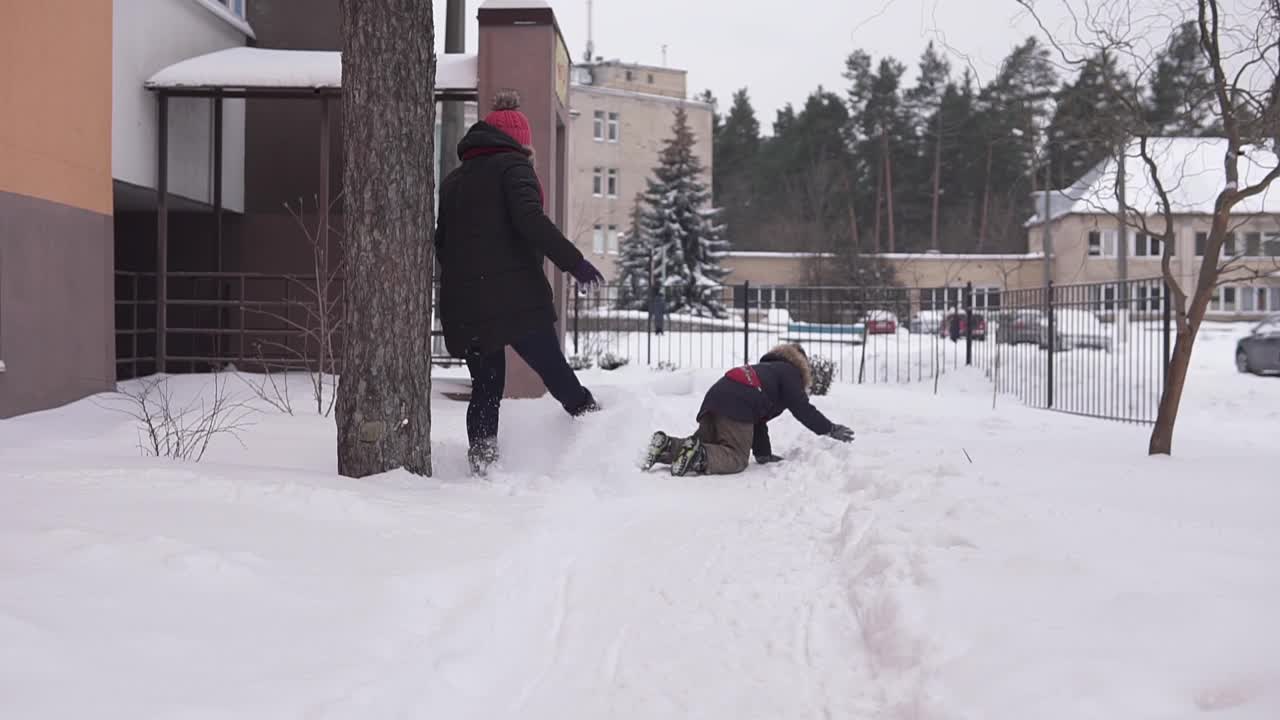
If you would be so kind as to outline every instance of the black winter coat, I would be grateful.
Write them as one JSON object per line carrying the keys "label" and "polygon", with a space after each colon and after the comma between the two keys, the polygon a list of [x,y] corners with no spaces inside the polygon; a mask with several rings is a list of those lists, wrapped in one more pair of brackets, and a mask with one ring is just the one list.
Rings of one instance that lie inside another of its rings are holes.
{"label": "black winter coat", "polygon": [[447,349],[453,357],[464,357],[469,351],[494,352],[558,321],[552,290],[543,270],[544,255],[563,271],[572,271],[584,256],[559,230],[544,212],[540,185],[529,156],[514,139],[482,121],[472,126],[457,148],[463,163],[441,183],[435,242],[441,281],[439,312]]}
{"label": "black winter coat", "polygon": [[772,450],[767,423],[787,411],[815,434],[828,435],[834,424],[812,405],[806,392],[802,371],[780,355],[770,353],[762,358],[761,363],[752,365],[752,369],[759,378],[761,387],[756,389],[728,377],[722,377],[707,392],[698,415],[699,420],[708,413],[738,421],[754,424],[753,453],[757,458],[772,455]]}

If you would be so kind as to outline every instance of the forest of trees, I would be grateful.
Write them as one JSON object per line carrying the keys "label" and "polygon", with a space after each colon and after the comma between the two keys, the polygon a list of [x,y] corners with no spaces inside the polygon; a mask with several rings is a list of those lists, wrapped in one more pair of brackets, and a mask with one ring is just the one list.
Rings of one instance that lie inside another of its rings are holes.
{"label": "forest of trees", "polygon": [[1200,52],[1195,24],[1187,23],[1172,34],[1140,88],[1105,51],[1061,74],[1050,47],[1033,37],[1012,49],[991,81],[980,87],[970,70],[956,71],[947,57],[930,44],[919,59],[915,84],[906,84],[907,66],[892,57],[876,59],[861,50],[849,54],[844,74],[849,85],[840,92],[818,87],[798,110],[790,104],[776,114],[771,137],[763,135],[746,87],[736,92],[715,125],[713,190],[734,249],[828,251],[843,255],[876,252],[1020,252],[1026,249],[1025,221],[1032,213],[1031,193],[1043,186],[1046,153],[1053,185],[1064,188],[1109,154],[1124,136],[1140,128],[1152,134],[1202,135],[1216,132],[1204,110],[1212,99],[1209,69]]}

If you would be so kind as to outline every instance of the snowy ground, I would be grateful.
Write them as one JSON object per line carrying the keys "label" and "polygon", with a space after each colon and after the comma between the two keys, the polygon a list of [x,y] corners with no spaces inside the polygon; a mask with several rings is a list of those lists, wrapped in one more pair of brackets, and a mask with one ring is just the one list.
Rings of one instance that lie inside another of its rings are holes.
{"label": "snowy ground", "polygon": [[[1242,328],[1212,328],[1198,349],[1174,458],[1146,459],[1144,428],[1030,410],[1003,396],[993,411],[990,387],[978,372],[950,374],[936,397],[931,386],[839,386],[818,405],[859,432],[851,447],[808,435],[789,418],[775,422],[775,444],[788,461],[734,477],[679,480],[633,469],[637,451],[651,429],[687,430],[710,373],[657,374],[641,368],[587,375],[609,409],[584,421],[570,421],[549,401],[511,402],[503,416],[504,468],[490,484],[466,479],[461,405],[441,398],[435,407],[437,478],[428,481],[398,473],[361,482],[335,477],[331,420],[263,412],[240,444],[223,437],[198,466],[140,458],[134,427],[103,398],[0,423],[0,718],[657,718],[1274,719],[1280,716],[1280,379],[1239,376],[1232,369],[1232,344]],[[180,392],[198,393],[209,378],[176,379]]]}

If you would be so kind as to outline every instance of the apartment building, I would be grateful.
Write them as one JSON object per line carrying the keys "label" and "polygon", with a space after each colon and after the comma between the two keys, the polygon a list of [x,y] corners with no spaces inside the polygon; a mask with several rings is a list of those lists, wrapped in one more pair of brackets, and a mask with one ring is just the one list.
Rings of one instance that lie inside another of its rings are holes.
{"label": "apartment building", "polygon": [[565,232],[609,279],[616,275],[615,259],[620,241],[630,226],[632,210],[638,193],[642,193],[658,161],[659,152],[672,134],[675,109],[684,107],[696,140],[695,152],[705,167],[704,181],[710,186],[712,166],[712,127],[714,108],[708,103],[688,100],[687,73],[683,70],[624,63],[610,60],[575,66],[570,92],[571,121],[567,213]]}

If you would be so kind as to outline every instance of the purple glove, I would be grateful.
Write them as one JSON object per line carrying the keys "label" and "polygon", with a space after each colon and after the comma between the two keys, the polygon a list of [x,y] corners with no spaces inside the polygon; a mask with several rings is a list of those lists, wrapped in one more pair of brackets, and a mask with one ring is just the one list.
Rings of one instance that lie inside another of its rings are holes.
{"label": "purple glove", "polygon": [[603,283],[605,279],[598,269],[584,257],[571,272],[572,275],[579,284],[583,286],[591,286]]}

